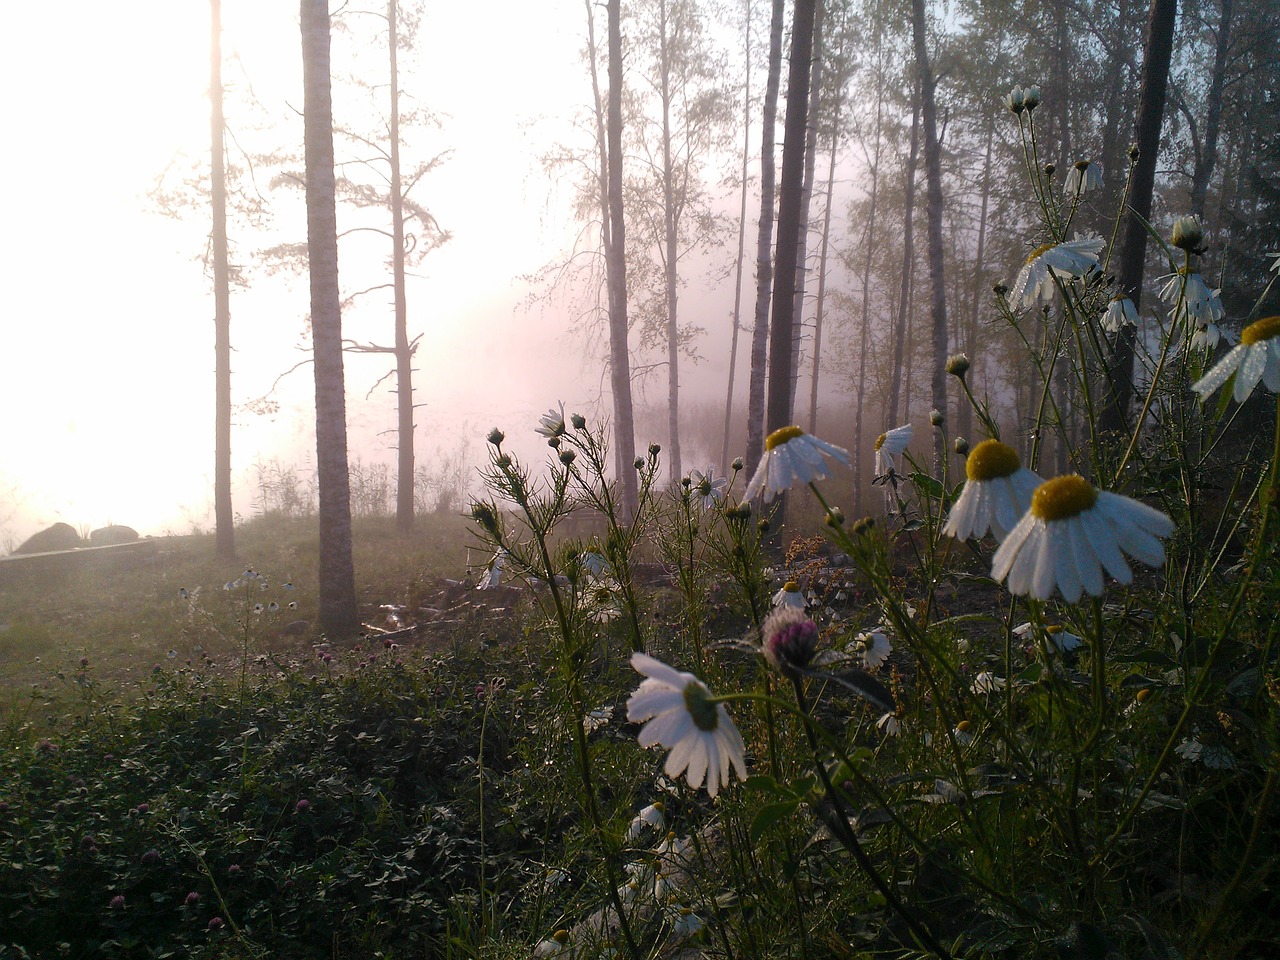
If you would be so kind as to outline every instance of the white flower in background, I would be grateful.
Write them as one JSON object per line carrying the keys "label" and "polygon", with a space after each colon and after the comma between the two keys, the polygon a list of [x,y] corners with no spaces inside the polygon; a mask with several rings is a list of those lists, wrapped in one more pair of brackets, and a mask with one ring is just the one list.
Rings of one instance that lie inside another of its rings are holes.
{"label": "white flower in background", "polygon": [[665,823],[664,815],[665,807],[661,801],[657,801],[642,809],[631,822],[626,833],[626,840],[630,842],[637,838],[646,826],[661,830]]}
{"label": "white flower in background", "polygon": [[1006,580],[1010,593],[1047,600],[1057,589],[1067,602],[1076,602],[1083,591],[1094,597],[1103,594],[1103,569],[1121,584],[1132,583],[1132,572],[1121,553],[1126,553],[1150,567],[1160,567],[1165,561],[1164,549],[1158,538],[1171,536],[1175,527],[1167,515],[1136,500],[1096,488],[1076,474],[1049,479],[1034,491],[1031,507],[996,551],[991,574],[998,582]]}
{"label": "white flower in background", "polygon": [[568,951],[569,931],[561,929],[556,931],[552,936],[539,942],[534,950],[534,958],[549,958],[558,956]]}
{"label": "white flower in background", "polygon": [[672,911],[670,917],[670,936],[674,939],[680,940],[689,938],[701,931],[703,924],[701,920],[693,910],[685,905]]}
{"label": "white flower in background", "polygon": [[943,534],[964,540],[983,538],[989,530],[998,540],[1003,540],[1030,506],[1034,491],[1042,481],[1038,475],[1022,465],[1015,449],[999,441],[989,438],[971,449],[966,461],[966,481],[961,495],[952,507]]}
{"label": "white flower in background", "polygon": [[886,634],[878,629],[858,634],[856,639],[862,646],[862,656],[865,669],[871,672],[878,670],[886,661],[892,650],[892,646]]}
{"label": "white flower in background", "polygon": [[978,694],[987,694],[1003,690],[1007,686],[1005,679],[998,676],[989,671],[982,671],[976,675],[971,685],[971,690]]}
{"label": "white flower in background", "polygon": [[764,454],[742,497],[743,501],[749,501],[763,491],[765,503],[797,483],[803,484],[823,479],[828,476],[825,458],[829,457],[846,466],[850,464],[849,451],[807,434],[798,426],[788,426],[775,431],[766,438]]}
{"label": "white flower in background", "polygon": [[[1164,285],[1159,292],[1159,298],[1175,310],[1173,319],[1197,326],[1215,323],[1226,314],[1219,298],[1219,291],[1210,289],[1199,273],[1182,268],[1167,277]],[[1185,276],[1185,291],[1183,282]]]}
{"label": "white flower in background", "polygon": [[788,580],[783,585],[772,597],[774,607],[788,606],[803,610],[806,605],[806,600],[796,581]]}
{"label": "white flower in background", "polygon": [[551,438],[562,436],[566,430],[563,402],[557,408],[553,407],[540,417],[539,426],[534,430],[539,434]]}
{"label": "white flower in background", "polygon": [[[1043,636],[1060,652],[1072,652],[1080,648],[1083,643],[1082,638],[1067,631],[1060,625],[1050,625],[1043,628]],[[1033,626],[1029,621],[1014,627],[1011,632],[1024,640],[1031,636]]]}
{"label": "white flower in background", "polygon": [[1217,324],[1209,323],[1199,326],[1189,340],[1189,348],[1193,350],[1215,350],[1221,338],[1221,331]]}
{"label": "white flower in background", "polygon": [[681,672],[643,653],[633,653],[630,664],[646,678],[628,700],[627,717],[630,722],[645,722],[637,739],[643,748],[660,744],[670,750],[664,768],[665,775],[674,778],[687,771],[688,786],[696,790],[705,784],[709,794],[715,797],[722,783],[728,784],[731,766],[740,779],[746,780],[745,749],[741,736],[723,705],[715,703],[709,690],[692,674]]}
{"label": "white flower in background", "polygon": [[1102,328],[1109,333],[1118,333],[1126,326],[1136,326],[1139,319],[1139,315],[1136,306],[1130,298],[1117,294],[1109,303],[1101,322]]}
{"label": "white flower in background", "polygon": [[1079,238],[1055,244],[1047,244],[1032,250],[1014,281],[1010,293],[1014,306],[1022,308],[1034,307],[1038,302],[1049,303],[1055,291],[1054,276],[1065,279],[1084,276],[1099,265],[1098,255],[1106,244],[1101,237]]}
{"label": "white flower in background", "polygon": [[695,470],[690,471],[690,486],[692,493],[698,497],[704,509],[711,510],[724,499],[729,483],[728,478],[723,476],[717,477],[715,464],[711,464],[705,474]]}
{"label": "white flower in background", "polygon": [[589,735],[608,725],[612,719],[614,708],[611,704],[591,710],[583,718],[583,724],[584,732]]}
{"label": "white flower in background", "polygon": [[[967,720],[962,720],[952,729],[952,735],[957,744],[964,746],[970,745],[974,738],[971,732],[971,722]],[[935,792],[942,797],[945,801],[958,802],[963,796],[955,786],[945,781],[935,781]]]}
{"label": "white flower in background", "polygon": [[583,568],[592,579],[600,579],[605,573],[609,567],[608,561],[598,552],[590,551],[581,555],[580,561]]}
{"label": "white flower in background", "polygon": [[904,452],[912,439],[913,427],[909,424],[892,429],[880,435],[875,442],[875,471],[877,476],[883,476],[894,472],[896,464],[895,458]]}
{"label": "white flower in background", "polygon": [[1192,253],[1198,254],[1203,252],[1204,229],[1203,224],[1198,216],[1194,215],[1178,216],[1173,225],[1171,231],[1171,243],[1176,247]]}
{"label": "white flower in background", "polygon": [[901,722],[895,713],[887,712],[880,717],[877,721],[876,726],[884,737],[893,737],[898,735],[901,731]]}
{"label": "white flower in background", "polygon": [[1280,393],[1280,316],[1273,316],[1258,321],[1245,327],[1241,333],[1241,342],[1230,350],[1217,364],[1191,387],[1204,401],[1235,374],[1233,397],[1238,404],[1245,401],[1261,380],[1272,393]]}
{"label": "white flower in background", "polygon": [[490,589],[496,587],[500,584],[505,562],[505,551],[499,550],[494,555],[487,567],[481,574],[477,584],[477,589]]}
{"label": "white flower in background", "polygon": [[1063,195],[1071,198],[1101,187],[1103,180],[1103,169],[1101,164],[1088,161],[1080,160],[1073,164],[1068,171],[1064,184]]}

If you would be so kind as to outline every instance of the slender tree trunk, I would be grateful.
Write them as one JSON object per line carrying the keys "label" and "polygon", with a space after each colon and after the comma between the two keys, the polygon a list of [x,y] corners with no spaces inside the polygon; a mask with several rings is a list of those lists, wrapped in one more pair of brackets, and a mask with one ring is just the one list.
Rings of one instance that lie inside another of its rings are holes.
{"label": "slender tree trunk", "polygon": [[211,104],[211,188],[212,220],[211,235],[215,305],[215,504],[216,556],[221,561],[233,561],[236,556],[234,541],[234,514],[231,490],[231,382],[230,359],[229,262],[226,218],[226,188],[221,41],[221,0],[211,0],[210,100]]}
{"label": "slender tree trunk", "polygon": [[409,533],[413,530],[415,465],[412,368],[413,349],[408,338],[407,323],[403,197],[400,159],[399,98],[397,51],[398,43],[398,0],[388,0],[388,36],[390,79],[390,121],[389,125],[392,221],[394,309],[395,313],[395,353],[397,369],[398,447],[397,504],[396,514],[397,528],[401,533]]}
{"label": "slender tree trunk", "polygon": [[317,465],[319,486],[319,626],[332,639],[348,639],[359,630],[352,561],[352,546],[337,245],[332,108],[330,85],[330,32],[328,0],[301,0],[301,12],[308,247],[316,402]]}
{"label": "slender tree trunk", "polygon": [[732,421],[734,389],[741,315],[742,287],[745,257],[745,241],[750,141],[751,57],[751,27],[752,7],[751,0],[746,0],[744,39],[745,84],[743,106],[743,142],[738,249],[736,265],[733,323],[721,462],[721,467],[727,469]]}
{"label": "slender tree trunk", "polygon": [[[944,414],[946,410],[945,367],[947,352],[947,321],[942,228],[943,210],[940,147],[937,132],[932,70],[928,59],[924,0],[912,0],[912,21],[915,55],[920,76],[921,116],[923,126],[928,204],[928,249],[931,286],[931,311],[933,338],[933,358],[931,384],[931,394],[934,407]],[[934,430],[934,470],[940,474],[945,456],[942,431]]]}
{"label": "slender tree trunk", "polygon": [[623,509],[628,518],[633,518],[638,508],[638,479],[632,463],[635,459],[634,418],[631,392],[628,335],[623,189],[622,116],[622,52],[620,18],[620,0],[607,0],[608,28],[609,80],[607,123],[607,152],[610,242],[606,251],[607,282],[609,291],[610,366],[615,422],[615,438],[622,488]]}
{"label": "slender tree trunk", "polygon": [[916,180],[919,152],[920,100],[918,88],[913,106],[910,148],[906,169],[903,234],[903,256],[897,316],[894,323],[893,342],[892,381],[889,399],[888,418],[885,424],[886,430],[899,425],[900,398],[903,390],[903,377],[914,261],[914,223]]}
{"label": "slender tree trunk", "polygon": [[1232,14],[1233,0],[1221,0],[1221,14],[1217,33],[1214,64],[1207,99],[1207,110],[1204,140],[1194,172],[1191,190],[1191,213],[1203,217],[1208,186],[1216,166],[1226,69],[1230,48],[1230,23]]}
{"label": "slender tree trunk", "polygon": [[767,356],[769,337],[769,309],[773,275],[771,254],[775,190],[775,129],[781,69],[781,53],[785,0],[773,0],[771,20],[769,64],[765,97],[762,109],[761,204],[758,235],[755,322],[752,338],[748,404],[748,431],[745,463],[749,474],[754,471],[762,456],[765,431],[765,395]]}
{"label": "slender tree trunk", "polygon": [[[977,335],[982,303],[983,271],[992,176],[991,177],[995,126],[994,117],[989,114],[987,124],[987,137],[981,185],[981,195],[977,245],[972,273],[971,300],[970,312],[963,339],[964,349],[973,364],[970,383],[974,382],[978,362]],[[956,435],[971,440],[973,412],[967,398],[959,397],[957,401],[958,414]]]}
{"label": "slender tree trunk", "polygon": [[[1147,235],[1144,223],[1150,216],[1177,9],[1177,0],[1152,0],[1147,27],[1137,123],[1137,146],[1140,152],[1132,174],[1129,202],[1130,212],[1126,218],[1117,283],[1120,291],[1140,307]],[[1125,429],[1129,404],[1133,393],[1133,374],[1136,329],[1126,325],[1117,336],[1111,370],[1112,380],[1110,394],[1100,416],[1100,428],[1105,432],[1117,432]]]}
{"label": "slender tree trunk", "polygon": [[668,462],[671,479],[677,482],[682,475],[679,429],[679,377],[678,298],[677,219],[671,139],[671,98],[670,79],[671,71],[668,9],[666,0],[660,0],[660,92],[662,111],[663,196],[665,297],[666,301],[668,362],[668,424],[669,434]]}
{"label": "slender tree trunk", "polygon": [[834,178],[838,149],[841,99],[837,98],[833,114],[831,144],[820,251],[818,287],[815,306],[814,337],[809,405],[809,433],[814,434],[817,430],[818,399],[821,363],[822,336],[832,211]]}
{"label": "slender tree trunk", "polygon": [[791,424],[791,342],[794,322],[794,298],[797,274],[798,245],[803,189],[809,83],[817,0],[795,0],[793,19],[782,167],[780,179],[778,233],[770,326],[770,346],[766,427],[770,432]]}
{"label": "slender tree trunk", "polygon": [[823,0],[816,0],[811,76],[809,83],[808,124],[805,148],[804,173],[797,247],[796,275],[793,312],[794,322],[791,346],[791,365],[790,406],[794,416],[796,395],[800,375],[804,304],[806,290],[808,247],[811,203],[816,167],[818,120],[821,92],[822,60]]}

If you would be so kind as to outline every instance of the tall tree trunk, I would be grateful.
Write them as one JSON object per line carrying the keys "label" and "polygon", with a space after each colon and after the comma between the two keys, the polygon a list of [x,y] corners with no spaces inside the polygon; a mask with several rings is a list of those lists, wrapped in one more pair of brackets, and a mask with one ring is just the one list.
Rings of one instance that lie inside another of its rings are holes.
{"label": "tall tree trunk", "polygon": [[770,334],[766,428],[770,432],[789,425],[792,420],[791,395],[791,342],[795,320],[794,299],[797,275],[798,246],[803,190],[809,84],[817,0],[795,0],[793,18],[782,166],[779,190],[779,212]]}
{"label": "tall tree trunk", "polygon": [[814,338],[809,405],[809,433],[816,433],[823,325],[831,224],[835,169],[838,151],[841,98],[838,97],[833,113],[830,152],[819,262],[818,286],[815,305]]}
{"label": "tall tree trunk", "polygon": [[[980,209],[977,245],[972,273],[971,300],[969,315],[963,338],[963,349],[974,364],[974,373],[970,374],[970,384],[976,376],[977,346],[977,335],[982,303],[983,273],[990,195],[995,122],[993,116],[989,114],[987,122],[987,138],[982,175]],[[971,440],[973,410],[966,398],[960,397],[957,401],[958,412],[956,435]]]}
{"label": "tall tree trunk", "polygon": [[395,353],[397,370],[398,448],[397,503],[396,513],[397,529],[402,533],[409,533],[413,530],[415,465],[412,368],[413,347],[408,339],[407,322],[403,197],[400,160],[399,97],[397,51],[398,43],[398,0],[388,0],[388,36],[390,79],[390,120],[389,125],[392,222],[394,307],[395,313]]}
{"label": "tall tree trunk", "polygon": [[660,0],[660,93],[662,113],[664,251],[665,296],[667,320],[668,374],[668,421],[669,437],[668,460],[671,479],[678,481],[682,474],[679,428],[679,348],[677,302],[678,279],[677,239],[677,221],[671,139],[671,98],[670,79],[671,71],[668,8],[666,0]]}
{"label": "tall tree trunk", "polygon": [[771,19],[769,62],[765,98],[762,109],[761,206],[758,234],[755,320],[752,338],[748,404],[748,430],[745,462],[748,474],[754,471],[762,456],[765,431],[765,396],[767,353],[769,341],[769,309],[773,275],[771,255],[775,191],[775,131],[781,68],[781,54],[785,0],[773,0]]}
{"label": "tall tree trunk", "polygon": [[609,81],[607,123],[609,242],[606,252],[606,272],[609,295],[610,361],[611,384],[614,404],[615,441],[619,466],[623,508],[627,518],[633,518],[638,510],[638,477],[632,464],[635,458],[634,419],[631,390],[628,337],[624,210],[623,200],[622,105],[622,52],[620,18],[620,0],[607,0],[609,68]]}
{"label": "tall tree trunk", "polygon": [[893,360],[891,368],[891,384],[888,413],[885,428],[890,429],[900,424],[899,413],[903,382],[903,367],[906,350],[907,332],[914,265],[914,222],[917,166],[919,154],[920,100],[917,77],[917,89],[913,104],[912,124],[910,148],[906,169],[903,234],[903,256],[897,315],[893,333]]}
{"label": "tall tree trunk", "polygon": [[316,404],[317,463],[319,487],[319,626],[332,639],[347,639],[359,630],[352,561],[352,545],[337,245],[332,108],[330,85],[330,30],[328,0],[301,0],[300,16],[302,43],[308,250]]}
{"label": "tall tree trunk", "polygon": [[[1120,291],[1140,307],[1147,235],[1144,224],[1150,216],[1177,9],[1177,0],[1152,0],[1147,27],[1137,123],[1137,146],[1140,152],[1132,174],[1129,202],[1130,214],[1126,216],[1117,283]],[[1105,433],[1125,430],[1129,405],[1133,392],[1133,374],[1136,328],[1126,325],[1118,334],[1110,367],[1112,382],[1108,397],[1100,416],[1100,427]]]}
{"label": "tall tree trunk", "polygon": [[211,0],[210,100],[211,104],[211,234],[215,306],[215,504],[216,556],[221,561],[233,561],[236,556],[234,542],[234,514],[231,490],[231,382],[230,359],[229,267],[226,215],[226,189],[221,40],[221,0]]}
{"label": "tall tree trunk", "polygon": [[[943,209],[940,146],[937,134],[933,76],[928,57],[924,0],[912,0],[912,29],[915,54],[920,80],[921,119],[923,124],[928,205],[928,249],[931,284],[931,306],[933,353],[931,394],[934,407],[944,414],[946,410],[945,367],[947,352],[947,321],[942,228]],[[945,455],[942,431],[934,429],[934,468],[940,475]]]}
{"label": "tall tree trunk", "polygon": [[809,84],[808,123],[805,148],[804,172],[797,247],[796,274],[793,313],[794,321],[791,345],[791,378],[789,406],[794,414],[796,396],[800,374],[801,346],[803,338],[803,318],[807,273],[808,242],[811,224],[810,213],[816,166],[818,123],[817,119],[820,105],[823,51],[822,42],[824,12],[822,0],[816,0],[812,63]]}
{"label": "tall tree trunk", "polygon": [[1232,14],[1233,0],[1221,0],[1221,14],[1216,39],[1214,64],[1207,96],[1207,107],[1204,140],[1195,166],[1191,191],[1191,213],[1203,217],[1208,186],[1216,165],[1226,69],[1230,48],[1230,23]]}
{"label": "tall tree trunk", "polygon": [[744,269],[746,219],[750,141],[751,55],[751,28],[752,6],[751,0],[746,0],[745,7],[744,51],[745,81],[743,108],[743,143],[738,247],[735,278],[735,293],[727,394],[721,460],[721,467],[727,469],[732,421],[734,388],[741,314],[742,285]]}

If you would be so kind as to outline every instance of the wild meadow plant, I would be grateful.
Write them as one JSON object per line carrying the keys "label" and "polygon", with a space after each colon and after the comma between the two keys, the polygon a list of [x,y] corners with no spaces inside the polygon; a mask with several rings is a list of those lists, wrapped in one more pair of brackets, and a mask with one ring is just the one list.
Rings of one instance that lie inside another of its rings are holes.
{"label": "wild meadow plant", "polygon": [[[575,795],[590,839],[563,868],[589,881],[535,932],[535,956],[654,956],[685,947],[721,956],[1210,957],[1274,955],[1280,941],[1274,910],[1278,860],[1276,611],[1280,606],[1275,510],[1280,492],[1280,424],[1271,419],[1280,389],[1280,318],[1242,317],[1239,343],[1219,358],[1214,350],[1232,324],[1202,272],[1203,225],[1180,217],[1168,241],[1150,230],[1170,268],[1160,296],[1168,317],[1141,334],[1140,400],[1119,431],[1103,431],[1115,341],[1141,320],[1107,273],[1112,239],[1074,235],[1083,196],[1102,182],[1098,165],[1082,159],[1061,178],[1038,158],[1034,118],[1038,89],[1010,94],[1040,225],[1034,248],[1010,285],[997,285],[993,317],[1020,336],[1038,378],[1033,409],[1016,411],[1026,439],[1002,437],[1000,417],[972,389],[965,355],[946,362],[984,436],[951,438],[943,411],[928,420],[964,461],[962,480],[911,456],[912,424],[890,430],[876,442],[877,481],[886,489],[886,515],[849,521],[820,485],[849,455],[794,426],[775,431],[753,476],[690,473],[666,496],[657,491],[658,447],[635,463],[642,491],[639,513],[623,517],[605,477],[611,466],[602,433],[553,409],[539,427],[556,453],[544,482],[504,451],[501,431],[490,434],[489,499],[472,507],[482,537],[537,586],[571,740]],[[641,678],[625,709],[639,745],[667,751],[650,789],[601,790],[595,767],[616,762],[617,740],[601,736],[613,717],[598,710],[625,657]],[[819,505],[827,539],[813,584],[791,581],[769,539],[778,496],[807,490]],[[648,555],[663,560],[685,621],[670,631],[656,630],[634,572]],[[602,514],[604,532],[591,542],[557,539],[556,524],[580,509]],[[605,632],[590,598],[598,588],[619,597]],[[1047,443],[1059,445],[1069,472],[1043,476]],[[839,610],[816,595],[819,578],[838,581]]]}

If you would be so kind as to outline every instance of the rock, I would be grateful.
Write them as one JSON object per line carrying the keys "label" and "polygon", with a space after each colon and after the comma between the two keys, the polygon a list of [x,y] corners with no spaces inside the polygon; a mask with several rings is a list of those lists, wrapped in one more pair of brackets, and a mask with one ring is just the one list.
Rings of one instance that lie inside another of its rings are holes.
{"label": "rock", "polygon": [[67,523],[59,522],[48,528],[33,535],[14,550],[14,554],[31,554],[73,549],[83,546],[83,542],[76,530]]}
{"label": "rock", "polygon": [[89,538],[91,546],[103,546],[134,542],[140,539],[139,534],[133,528],[122,525],[109,525],[105,527],[93,530],[90,534]]}

